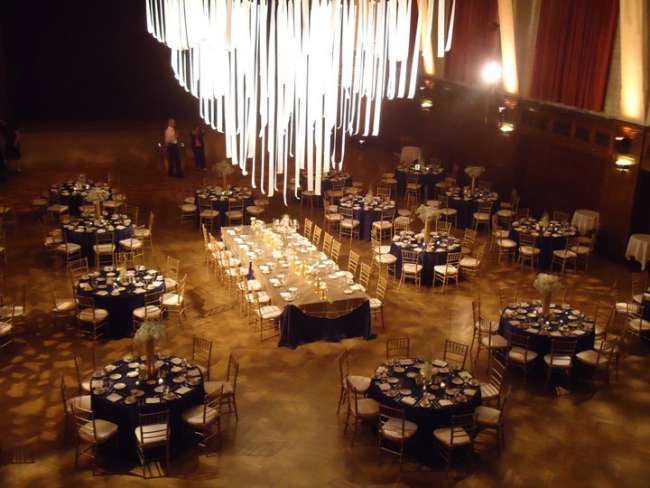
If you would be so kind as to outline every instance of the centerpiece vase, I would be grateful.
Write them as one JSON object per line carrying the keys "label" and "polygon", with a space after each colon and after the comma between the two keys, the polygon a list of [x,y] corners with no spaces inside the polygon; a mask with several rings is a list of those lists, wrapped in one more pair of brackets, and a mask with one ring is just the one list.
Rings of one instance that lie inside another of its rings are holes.
{"label": "centerpiece vase", "polygon": [[101,205],[99,201],[98,201],[96,202],[95,203],[95,215],[98,220],[101,218]]}
{"label": "centerpiece vase", "polygon": [[426,218],[423,233],[423,239],[425,245],[428,242],[430,234],[431,220]]}
{"label": "centerpiece vase", "polygon": [[148,340],[146,343],[146,355],[147,375],[148,379],[154,378],[155,368],[155,353],[154,340]]}
{"label": "centerpiece vase", "polygon": [[543,295],[543,299],[542,316],[545,317],[545,318],[549,316],[550,305],[551,301],[551,295],[553,295],[549,292],[550,293],[546,293]]}
{"label": "centerpiece vase", "polygon": [[476,183],[476,179],[477,178],[473,177],[471,179],[471,192],[473,193],[475,189]]}
{"label": "centerpiece vase", "polygon": [[225,173],[223,174],[222,175],[222,181],[224,192],[227,188],[227,177]]}

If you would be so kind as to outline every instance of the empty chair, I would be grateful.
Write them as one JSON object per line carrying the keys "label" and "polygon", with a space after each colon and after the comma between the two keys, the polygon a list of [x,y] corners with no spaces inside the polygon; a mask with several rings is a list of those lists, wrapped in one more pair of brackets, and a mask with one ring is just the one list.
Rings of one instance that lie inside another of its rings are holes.
{"label": "empty chair", "polygon": [[539,257],[542,250],[537,245],[537,238],[529,234],[521,233],[519,236],[518,260],[522,269],[525,264],[529,264],[531,268],[537,267],[539,263]]}
{"label": "empty chair", "polygon": [[75,427],[75,467],[78,467],[79,460],[82,456],[91,457],[94,471],[96,464],[96,460],[99,446],[103,445],[115,438],[119,427],[115,424],[106,420],[97,418],[91,409],[81,401],[77,402],[69,402]]}
{"label": "empty chair", "polygon": [[238,421],[238,413],[236,399],[237,384],[238,380],[240,366],[235,356],[231,353],[228,358],[228,364],[225,377],[221,380],[209,381],[204,382],[204,388],[207,396],[211,396],[220,394],[220,413],[230,414],[233,413]]}
{"label": "empty chair", "polygon": [[134,228],[134,232],[133,236],[139,240],[145,245],[145,244],[152,248],[153,246],[152,234],[153,234],[154,219],[155,217],[154,213],[150,211],[149,213],[148,224],[147,226],[138,226]]}
{"label": "empty chair", "polygon": [[360,221],[354,218],[354,213],[352,208],[342,207],[340,209],[340,213],[342,217],[339,228],[339,233],[340,237],[349,237],[351,247],[351,240],[354,238],[359,238],[360,226]]}
{"label": "empty chair", "polygon": [[474,414],[464,414],[462,415],[452,415],[450,426],[441,428],[434,429],[433,436],[441,456],[445,462],[448,474],[454,459],[459,453],[471,454],[473,450],[474,434]]}
{"label": "empty chair", "polygon": [[107,310],[100,308],[96,308],[94,297],[78,296],[77,299],[80,311],[77,315],[77,319],[80,325],[80,328],[82,332],[91,336],[94,341],[102,334],[104,325],[106,324],[109,314]]}
{"label": "empty chair", "polygon": [[162,303],[163,291],[149,291],[144,293],[144,304],[142,307],[138,307],[133,310],[133,318],[136,324],[139,322],[154,321],[160,320],[162,317]]}
{"label": "empty chair", "polygon": [[193,222],[197,216],[197,205],[194,204],[195,200],[193,197],[189,197],[179,206],[180,212],[180,217],[181,223],[189,220]]}
{"label": "empty chair", "polygon": [[410,337],[400,337],[398,338],[390,338],[386,340],[386,358],[389,359],[397,358],[398,359],[405,359],[410,357]]}
{"label": "empty chair", "polygon": [[215,222],[219,216],[219,211],[212,207],[212,199],[204,197],[198,197],[199,225],[203,225],[208,224],[211,232]]}
{"label": "empty chair", "polygon": [[400,277],[399,288],[407,279],[412,280],[419,288],[421,285],[421,276],[423,267],[422,264],[422,254],[418,251],[401,248],[402,264]]}
{"label": "empty chair", "polygon": [[138,417],[139,424],[134,430],[137,451],[143,472],[143,477],[147,478],[147,473],[146,466],[149,461],[154,460],[149,454],[153,449],[158,452],[162,450],[165,454],[166,467],[169,467],[170,459],[170,434],[169,411],[164,409],[164,411],[145,413],[139,412]]}
{"label": "empty chair", "polygon": [[570,387],[572,376],[572,369],[577,341],[577,339],[571,338],[553,338],[551,341],[551,352],[545,355],[543,359],[547,370],[545,386],[549,385],[553,370],[565,373]]}
{"label": "empty chair", "polygon": [[405,410],[394,408],[384,405],[379,405],[379,412],[378,435],[378,447],[380,452],[386,452],[399,456],[400,464],[402,463],[406,444],[417,432],[418,428],[417,424],[406,419]]}
{"label": "empty chair", "polygon": [[185,315],[185,297],[184,299],[187,274],[180,281],[175,291],[164,293],[162,297],[162,305],[164,310],[169,314],[176,314],[179,323]]}
{"label": "empty chair", "polygon": [[312,242],[317,248],[320,247],[320,243],[322,232],[322,228],[317,225],[315,225],[313,229],[312,238]]}
{"label": "empty chair", "polygon": [[448,252],[447,255],[446,263],[444,264],[434,266],[434,284],[439,282],[441,285],[441,292],[445,291],[447,285],[452,281],[458,286],[459,277],[460,271],[459,266],[461,258],[461,252]]}
{"label": "empty chair", "polygon": [[192,344],[192,361],[199,369],[205,379],[210,380],[210,374],[212,354],[212,342],[205,339],[194,336]]}
{"label": "empty chair", "polygon": [[489,233],[490,229],[490,224],[492,208],[492,202],[480,202],[478,206],[478,210],[473,213],[473,227],[475,231],[478,231],[479,225],[485,225]]}
{"label": "empty chair", "polygon": [[386,330],[385,329],[384,318],[384,305],[385,297],[387,286],[387,279],[385,275],[381,274],[377,281],[376,287],[375,296],[370,298],[369,303],[372,316],[375,320],[378,316],[381,320],[382,329]]}
{"label": "empty chair", "polygon": [[200,439],[200,445],[207,447],[209,441],[216,437],[221,445],[221,401],[223,385],[214,394],[205,396],[202,404],[196,405],[184,411],[182,415],[183,420],[191,427],[194,432]]}
{"label": "empty chair", "polygon": [[366,398],[357,389],[352,380],[348,376],[347,381],[348,394],[349,396],[347,413],[345,423],[345,432],[352,425],[352,445],[354,443],[359,425],[363,422],[375,422],[379,414],[379,403],[373,399]]}
{"label": "empty chair", "polygon": [[495,353],[504,352],[508,347],[508,343],[507,339],[495,332],[498,330],[496,324],[489,323],[486,319],[481,319],[482,323],[478,330],[479,339],[476,345],[478,345],[475,358],[475,365],[478,364],[479,355],[482,350],[486,351],[488,355],[487,367],[488,371],[490,369],[492,360]]}
{"label": "empty chair", "polygon": [[508,388],[499,403],[498,408],[482,405],[476,408],[474,415],[477,432],[484,433],[492,433],[495,438],[498,451],[501,452],[505,444],[504,437],[504,425],[505,411],[511,392],[511,387]]}
{"label": "empty chair", "polygon": [[313,223],[310,219],[306,218],[304,220],[303,230],[303,234],[307,239],[311,240],[312,236],[313,228]]}
{"label": "empty chair", "polygon": [[360,257],[359,254],[351,250],[349,254],[348,259],[347,271],[351,273],[352,273],[353,279],[356,277]]}
{"label": "empty chair", "polygon": [[499,401],[504,383],[506,371],[506,364],[495,357],[492,362],[487,381],[480,383],[481,398],[483,403],[486,403],[494,401]]}
{"label": "empty chair", "polygon": [[340,389],[339,400],[337,409],[337,413],[339,413],[341,406],[345,404],[349,399],[348,381],[354,385],[355,389],[358,394],[365,395],[370,387],[371,381],[371,377],[350,374],[349,354],[349,350],[345,349],[341,354],[338,359],[340,378]]}
{"label": "empty chair", "polygon": [[524,380],[527,381],[528,371],[539,355],[535,351],[531,350],[531,337],[527,334],[513,329],[508,336],[510,348],[507,357],[507,366],[510,368],[517,368],[523,370]]}
{"label": "empty chair", "polygon": [[226,212],[227,225],[231,226],[235,224],[243,224],[244,212],[244,203],[242,199],[234,198],[228,198],[228,209]]}
{"label": "empty chair", "polygon": [[567,237],[564,249],[557,249],[553,251],[551,265],[551,271],[558,267],[560,268],[561,273],[564,273],[569,265],[573,265],[574,272],[577,268],[577,254],[570,249],[574,246],[574,239],[568,238]]}
{"label": "empty chair", "polygon": [[449,363],[453,367],[461,369],[464,369],[469,348],[466,344],[453,341],[446,338],[444,348],[443,359]]}

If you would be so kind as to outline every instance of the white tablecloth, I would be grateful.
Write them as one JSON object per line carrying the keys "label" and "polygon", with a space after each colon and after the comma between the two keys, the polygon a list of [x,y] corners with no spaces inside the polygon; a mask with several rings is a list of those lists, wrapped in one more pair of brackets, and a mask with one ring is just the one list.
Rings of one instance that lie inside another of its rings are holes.
{"label": "white tablecloth", "polygon": [[574,212],[571,224],[578,229],[578,232],[583,235],[587,234],[591,231],[599,227],[599,212],[593,210],[583,209],[579,209]]}
{"label": "white tablecloth", "polygon": [[650,234],[634,234],[630,236],[625,256],[628,259],[634,259],[640,263],[642,270],[645,270],[645,266],[650,259]]}

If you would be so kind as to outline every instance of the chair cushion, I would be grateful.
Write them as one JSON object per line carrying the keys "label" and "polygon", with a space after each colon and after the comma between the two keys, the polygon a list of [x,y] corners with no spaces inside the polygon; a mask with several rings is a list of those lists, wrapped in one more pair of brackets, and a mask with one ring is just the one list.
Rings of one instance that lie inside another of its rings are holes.
{"label": "chair cushion", "polygon": [[48,202],[47,201],[46,199],[42,198],[36,198],[32,200],[32,205],[35,206],[41,207],[42,206],[46,206]]}
{"label": "chair cushion", "polygon": [[390,252],[391,247],[388,245],[379,245],[381,246],[377,246],[373,247],[373,252],[376,254],[389,254]]}
{"label": "chair cushion", "polygon": [[91,401],[91,395],[80,395],[71,398],[67,400],[67,407],[70,412],[73,406],[77,409],[82,409],[88,411],[92,410]]}
{"label": "chair cushion", "polygon": [[[452,430],[451,426],[446,428],[441,428],[433,430],[433,437],[444,445],[448,447],[452,445]],[[453,439],[453,446],[465,446],[471,444],[471,440],[469,436],[465,430],[461,428],[457,428]]]}
{"label": "chair cushion", "polygon": [[510,361],[521,364],[526,364],[533,361],[537,358],[538,354],[536,352],[529,350],[528,351],[524,348],[518,347],[516,346],[511,348],[508,354],[508,357]]}
{"label": "chair cushion", "polygon": [[411,215],[411,211],[408,209],[398,209],[397,212],[398,215],[404,217],[410,217]]}
{"label": "chair cushion", "polygon": [[53,312],[68,312],[74,310],[76,307],[76,302],[72,299],[57,299],[53,308]]}
{"label": "chair cushion", "polygon": [[[368,390],[370,386],[371,382],[371,378],[363,376],[355,375],[348,375],[347,378],[350,382],[355,390],[361,394],[365,394]],[[347,388],[347,383],[343,385]]]}
{"label": "chair cushion", "polygon": [[210,396],[217,394],[223,386],[223,395],[232,395],[234,391],[232,384],[228,381],[205,381],[204,384],[204,389],[207,395]]}
{"label": "chair cushion", "polygon": [[64,213],[68,211],[68,206],[66,205],[58,204],[54,204],[50,206],[47,209],[48,212],[57,213]]}
{"label": "chair cushion", "polygon": [[483,401],[495,399],[499,396],[499,390],[496,386],[491,383],[481,383],[480,385],[481,397]]}
{"label": "chair cushion", "polygon": [[336,213],[329,213],[325,215],[325,220],[329,221],[330,222],[337,222],[342,220],[343,218],[344,217],[340,214]]}
{"label": "chair cushion", "polygon": [[242,219],[243,217],[243,212],[238,210],[230,210],[232,211],[227,211],[226,214],[229,219]]}
{"label": "chair cushion", "polygon": [[372,226],[379,229],[384,230],[391,229],[393,226],[392,222],[388,221],[380,221],[382,220],[373,222]]}
{"label": "chair cushion", "polygon": [[372,309],[377,309],[382,307],[382,301],[376,298],[370,298],[369,302],[371,310]]}
{"label": "chair cushion", "polygon": [[489,221],[490,217],[490,215],[489,213],[481,212],[475,212],[473,215],[474,219],[478,221]]}
{"label": "chair cushion", "polygon": [[397,259],[397,257],[391,254],[376,254],[374,258],[375,261],[381,264],[390,265],[396,263]]}
{"label": "chair cushion", "polygon": [[23,317],[25,313],[23,306],[3,305],[5,306],[0,307],[0,319],[10,318],[13,314],[14,317]]}
{"label": "chair cushion", "polygon": [[56,250],[63,253],[70,254],[78,252],[81,250],[81,246],[77,244],[73,243],[62,243],[57,246]]}
{"label": "chair cushion", "polygon": [[357,220],[353,219],[347,219],[347,218],[341,220],[341,226],[345,228],[351,228],[349,229],[356,228],[361,223]]}
{"label": "chair cushion", "polygon": [[525,245],[519,247],[519,253],[523,255],[530,256],[534,256],[539,255],[541,251],[539,248],[530,246],[525,246]]}
{"label": "chair cushion", "polygon": [[146,238],[150,236],[151,235],[151,231],[147,228],[142,227],[144,228],[135,228],[134,231],[134,236],[138,238]]}
{"label": "chair cushion", "polygon": [[646,320],[643,320],[639,318],[637,318],[632,320],[628,321],[628,327],[633,330],[639,332],[643,329],[644,331],[646,330],[650,330],[650,321]]}
{"label": "chair cushion", "polygon": [[[87,308],[82,310],[78,315],[77,313],[77,319],[83,322],[93,323],[93,308]],[[96,324],[106,319],[109,315],[107,310],[99,308],[94,308],[95,316],[94,320]]]}
{"label": "chair cushion", "polygon": [[95,419],[95,436],[93,434],[93,425],[92,421],[88,422],[82,427],[79,430],[80,437],[85,441],[91,443],[95,443],[95,437],[96,435],[96,441],[100,444],[108,440],[117,433],[118,427],[116,424],[102,419]]}
{"label": "chair cushion", "polygon": [[475,268],[479,266],[480,262],[477,258],[469,256],[466,256],[461,259],[459,264],[461,268],[462,267],[471,268]]}
{"label": "chair cushion", "polygon": [[451,216],[457,214],[457,210],[452,208],[441,208],[440,211],[442,215]]}
{"label": "chair cushion", "polygon": [[583,255],[590,254],[591,250],[591,248],[587,246],[577,245],[578,246],[573,246],[569,249],[574,253],[579,255]]}
{"label": "chair cushion", "polygon": [[475,409],[475,416],[476,422],[480,425],[485,426],[494,427],[498,426],[500,419],[501,415],[501,411],[495,408],[487,406],[480,406]]}
{"label": "chair cushion", "polygon": [[486,348],[490,347],[496,349],[507,348],[509,345],[507,340],[502,336],[498,334],[494,334],[490,337],[484,336],[481,339],[481,345]]}
{"label": "chair cushion", "polygon": [[496,212],[499,217],[507,218],[512,217],[514,216],[514,212],[512,210],[508,209],[502,209]]}
{"label": "chair cushion", "polygon": [[183,412],[182,417],[185,422],[191,426],[196,427],[206,426],[211,424],[217,419],[219,415],[218,411],[213,408],[209,407],[206,408],[204,404],[199,404],[188,409]]}
{"label": "chair cushion", "polygon": [[263,319],[268,320],[274,319],[280,317],[282,314],[282,310],[278,307],[274,305],[270,305],[266,306],[262,306],[258,313]]}
{"label": "chair cushion", "polygon": [[379,416],[379,406],[378,402],[373,399],[367,398],[362,398],[357,400],[357,413],[359,417],[368,418],[373,418]]}
{"label": "chair cushion", "polygon": [[264,208],[254,205],[252,206],[247,206],[245,211],[249,214],[256,216],[256,215],[260,215],[264,212]]}
{"label": "chair cushion", "polygon": [[182,296],[176,293],[165,293],[162,298],[162,304],[166,307],[177,307],[182,305],[184,300]]}
{"label": "chair cushion", "polygon": [[124,239],[119,241],[120,246],[123,248],[131,250],[135,250],[139,249],[143,247],[143,242],[136,238],[127,238],[129,239]]}
{"label": "chair cushion", "polygon": [[545,355],[544,356],[544,361],[546,365],[555,368],[561,368],[566,369],[571,367],[572,363],[572,358],[569,356],[555,356],[552,358],[550,353]]}
{"label": "chair cushion", "polygon": [[447,275],[445,274],[453,275],[457,274],[458,270],[455,266],[442,264],[443,265],[438,265],[434,266],[434,272],[440,274]]}
{"label": "chair cushion", "polygon": [[219,211],[211,209],[200,210],[200,217],[206,219],[210,219],[215,218],[219,215]]}
{"label": "chair cushion", "polygon": [[196,200],[195,197],[187,197],[184,199],[184,203],[189,204],[194,204]]}
{"label": "chair cushion", "polygon": [[0,322],[0,337],[3,337],[10,334],[11,333],[13,329],[13,325],[9,323],[5,322]]}
{"label": "chair cushion", "polygon": [[576,253],[570,250],[566,250],[562,249],[560,250],[554,250],[553,252],[554,256],[555,256],[562,259],[569,259],[577,257]]}
{"label": "chair cushion", "polygon": [[197,206],[193,204],[187,203],[184,204],[180,206],[182,212],[187,213],[192,213],[197,211]]}
{"label": "chair cushion", "polygon": [[[152,424],[139,427],[141,426],[136,427],[134,431],[137,443],[147,447],[166,443],[168,436],[165,424]],[[141,429],[144,434],[144,439],[141,438]],[[154,435],[152,433],[160,430],[162,430]]]}
{"label": "chair cushion", "polygon": [[589,349],[580,352],[576,354],[576,359],[582,363],[590,366],[595,367],[599,365],[606,365],[610,357],[606,354],[602,354],[601,353],[599,357],[599,352],[593,349]]}
{"label": "chair cushion", "polygon": [[145,320],[145,315],[147,319],[156,319],[161,317],[162,313],[161,308],[155,305],[149,305],[145,307],[139,307],[133,310],[133,316],[140,320]]}
{"label": "chair cushion", "polygon": [[423,266],[419,264],[411,263],[403,263],[402,266],[402,272],[409,274],[413,274],[420,273],[423,268]]}
{"label": "chair cushion", "polygon": [[509,230],[496,230],[492,232],[492,236],[493,236],[496,238],[508,238],[509,234]]}
{"label": "chair cushion", "polygon": [[95,253],[100,254],[109,254],[115,252],[115,245],[113,244],[99,244],[97,245],[93,245],[93,249]]}
{"label": "chair cushion", "polygon": [[168,277],[164,277],[165,288],[166,290],[171,291],[176,289],[178,285],[178,282],[172,278]]}
{"label": "chair cushion", "polygon": [[499,239],[496,243],[500,248],[509,249],[517,247],[517,243],[513,240],[509,239],[505,239],[501,238],[503,239]]}
{"label": "chair cushion", "polygon": [[407,420],[404,421],[403,432],[402,431],[402,420],[400,419],[390,417],[381,425],[380,432],[387,439],[396,442],[411,438],[416,433],[418,428],[416,424]]}

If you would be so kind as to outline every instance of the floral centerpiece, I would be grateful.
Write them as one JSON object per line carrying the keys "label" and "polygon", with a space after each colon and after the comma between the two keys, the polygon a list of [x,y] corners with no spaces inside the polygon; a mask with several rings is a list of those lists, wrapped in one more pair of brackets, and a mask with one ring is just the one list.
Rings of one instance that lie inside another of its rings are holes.
{"label": "floral centerpiece", "polygon": [[96,217],[98,220],[101,216],[101,203],[107,200],[110,195],[107,189],[102,188],[98,187],[93,187],[87,192],[85,197],[86,201],[95,204],[95,209]]}
{"label": "floral centerpiece", "polygon": [[543,305],[542,314],[544,317],[548,316],[550,307],[551,297],[553,292],[560,289],[562,285],[558,277],[555,275],[543,273],[539,273],[534,280],[533,285],[537,291],[541,293],[543,297]]}
{"label": "floral centerpiece", "polygon": [[147,362],[147,374],[149,378],[152,378],[154,374],[155,364],[155,343],[164,340],[166,337],[166,331],[165,326],[162,322],[156,321],[145,321],[138,329],[134,336],[133,343],[139,348],[143,346],[145,347]]}
{"label": "floral centerpiece", "polygon": [[548,212],[544,212],[542,217],[540,220],[540,226],[542,229],[546,229],[549,225],[550,220]]}
{"label": "floral centerpiece", "polygon": [[216,173],[222,177],[223,181],[223,185],[224,189],[227,189],[227,180],[228,176],[234,172],[233,165],[228,163],[225,159],[216,164],[215,169]]}
{"label": "floral centerpiece", "polygon": [[468,166],[465,168],[465,172],[471,179],[471,191],[473,192],[476,184],[476,180],[481,174],[485,172],[485,168],[482,166]]}
{"label": "floral centerpiece", "polygon": [[438,218],[440,214],[440,210],[431,206],[422,204],[417,208],[415,213],[418,217],[424,224],[424,228],[423,233],[424,237],[424,241],[427,242],[430,236],[430,225],[433,220]]}

